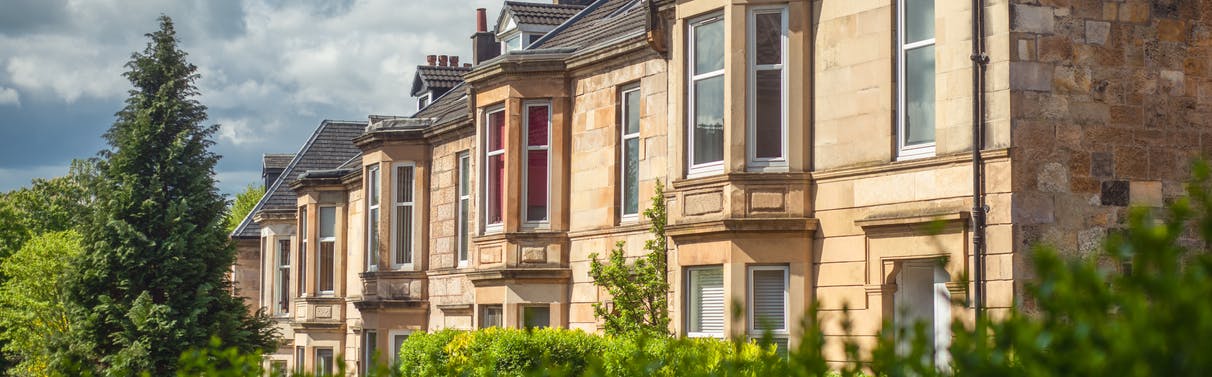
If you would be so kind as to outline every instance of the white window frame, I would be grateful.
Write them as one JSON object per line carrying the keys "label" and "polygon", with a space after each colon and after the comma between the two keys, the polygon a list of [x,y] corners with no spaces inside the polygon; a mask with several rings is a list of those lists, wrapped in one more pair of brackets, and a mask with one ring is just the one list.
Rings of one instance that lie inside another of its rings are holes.
{"label": "white window frame", "polygon": [[[897,14],[897,60],[897,105],[896,132],[895,136],[897,151],[896,160],[908,160],[935,156],[937,135],[934,141],[917,145],[905,145],[904,135],[906,135],[905,120],[907,115],[906,86],[906,51],[935,45],[935,37],[912,43],[906,43],[905,28],[905,14],[906,0],[897,0],[896,10]],[[937,123],[937,106],[935,110]],[[937,78],[937,70],[934,77]]]}
{"label": "white window frame", "polygon": [[[750,337],[756,339],[760,338],[764,335],[765,331],[769,331],[774,338],[785,339],[789,336],[790,315],[789,274],[789,266],[781,266],[773,265],[771,266],[749,266],[747,275],[747,296],[748,300],[747,304],[748,330]],[[783,298],[784,306],[783,321],[784,327],[781,329],[761,329],[754,312],[755,307],[753,299],[755,293],[754,272],[758,271],[779,271],[783,272]]]}
{"label": "white window frame", "polygon": [[[788,170],[789,134],[789,92],[788,75],[789,35],[788,8],[785,4],[776,6],[756,6],[750,8],[747,18],[747,44],[748,48],[747,75],[749,85],[747,89],[747,124],[747,166],[750,171],[767,171],[784,172]],[[781,78],[780,83],[781,117],[781,143],[780,158],[757,158],[757,112],[756,105],[757,75],[758,71],[779,71]],[[757,65],[756,21],[757,15],[776,13],[781,16],[781,51],[779,64]]]}
{"label": "white window frame", "polygon": [[[489,198],[490,192],[489,187],[492,183],[488,172],[492,165],[488,162],[493,156],[501,155],[503,160],[508,161],[504,157],[508,142],[505,134],[501,136],[502,144],[501,149],[494,151],[489,150],[492,137],[490,119],[493,114],[506,111],[502,105],[483,110],[482,118],[484,127],[483,156],[483,176],[481,201],[483,234],[502,232],[506,216],[504,203],[497,203],[501,214],[501,222],[489,223]],[[501,193],[501,201],[505,200],[507,183],[504,178],[503,171],[499,189]],[[502,131],[507,134],[508,124],[508,118],[503,115],[503,124]]]}
{"label": "white window frame", "polygon": [[432,92],[426,92],[418,97],[418,111],[426,107],[432,103]]}
{"label": "white window frame", "polygon": [[[417,167],[415,162],[408,161],[392,163],[392,198],[391,227],[392,246],[390,257],[393,269],[399,269],[410,270],[414,268],[416,261],[416,252],[418,245],[418,229],[416,204],[417,196]],[[398,248],[401,247],[402,236],[399,232],[399,221],[398,210],[402,207],[410,207],[412,216],[412,227],[408,230],[412,233],[407,262],[396,260]],[[413,176],[411,191],[412,202],[398,202],[400,187],[396,187],[400,179],[396,175],[400,173],[400,169],[405,167],[412,168]]]}
{"label": "white window frame", "polygon": [[[727,158],[726,152],[720,161],[711,162],[702,164],[694,164],[694,150],[695,141],[694,137],[695,125],[695,83],[700,80],[723,76],[727,68],[727,61],[719,70],[696,75],[694,71],[695,42],[694,44],[695,29],[701,25],[713,22],[723,22],[726,31],[727,26],[724,14],[720,11],[710,14],[694,18],[687,21],[687,47],[686,70],[688,79],[687,86],[686,107],[687,111],[686,122],[686,151],[687,177],[691,178],[723,173],[724,162]],[[721,41],[727,46],[727,31]],[[724,124],[726,135],[727,120],[725,115]],[[727,78],[725,77],[725,86],[727,86]],[[727,93],[724,93],[724,98],[727,98]],[[723,58],[727,60],[727,53]],[[722,143],[727,144],[726,140]]]}
{"label": "white window frame", "polygon": [[[727,331],[725,328],[721,333],[697,332],[693,332],[689,331],[690,325],[690,309],[691,296],[693,293],[691,275],[693,271],[719,269],[723,275],[724,269],[724,265],[708,265],[704,266],[699,266],[687,267],[685,270],[685,297],[686,309],[684,314],[686,329],[686,336],[692,338],[711,338],[724,339]],[[728,314],[728,303],[725,302],[723,312],[723,323],[726,328],[729,321]],[[723,277],[723,286],[727,288],[727,276]],[[725,301],[729,300],[728,299],[726,292],[724,296]]]}
{"label": "white window frame", "polygon": [[[640,142],[641,125],[636,124],[636,132],[631,133],[627,133],[627,116],[629,109],[626,101],[628,93],[634,93],[640,97],[640,101],[643,101],[639,84],[634,84],[624,88],[620,93],[619,98],[620,102],[619,131],[620,136],[619,149],[619,209],[618,213],[622,222],[630,222],[637,221],[641,211],[639,204],[640,200],[638,191],[636,199],[637,203],[637,208],[635,213],[626,213],[626,192],[625,190],[627,182],[626,167],[627,156],[626,149],[626,141],[636,138],[638,146]],[[638,168],[639,158],[639,148],[637,148],[637,154],[636,159]],[[637,188],[639,179],[637,170]],[[641,111],[640,118],[642,119],[643,115]],[[640,108],[635,110],[640,113]]]}
{"label": "white window frame", "polygon": [[389,330],[388,333],[389,337],[388,339],[389,343],[388,346],[391,350],[393,355],[391,359],[393,364],[399,361],[399,350],[400,349],[396,348],[395,341],[396,337],[402,335],[410,337],[413,332],[412,330],[407,330],[404,329],[400,330]]}
{"label": "white window frame", "polygon": [[[365,231],[366,237],[366,272],[373,272],[378,271],[379,266],[379,251],[378,244],[381,237],[381,230],[377,227],[372,226],[372,223],[378,222],[378,218],[381,213],[381,170],[378,163],[366,166],[366,178],[365,189],[367,206]],[[378,197],[377,201],[371,199]]]}
{"label": "white window frame", "polygon": [[[471,196],[471,164],[469,151],[462,151],[456,154],[456,192],[458,196],[458,200],[456,204],[456,216],[457,220],[456,233],[456,242],[457,246],[456,255],[458,268],[462,268],[468,266],[470,258],[470,239],[469,219],[464,217],[462,207],[467,205],[468,211],[466,211],[470,217]],[[468,239],[465,240],[463,236],[465,231],[468,235]],[[463,181],[463,174],[467,176],[466,182]]]}
{"label": "white window frame", "polygon": [[[527,327],[526,318],[526,313],[527,309],[547,309],[547,327],[559,327],[557,326],[553,326],[552,321],[552,313],[550,304],[544,303],[536,303],[534,304],[518,305],[518,314],[517,318],[518,324],[517,328],[524,329],[531,329]],[[536,327],[533,329],[538,329],[542,327]]]}
{"label": "white window frame", "polygon": [[298,297],[308,297],[308,287],[306,283],[306,272],[305,268],[307,263],[308,245],[308,237],[309,237],[307,216],[309,212],[306,206],[299,206],[298,212],[300,229],[299,246],[295,262],[297,265],[295,275],[298,281],[296,283],[298,287]]}
{"label": "white window frame", "polygon": [[[551,168],[552,158],[550,150],[552,129],[552,109],[550,100],[533,100],[524,102],[522,108],[522,143],[524,152],[522,158],[522,199],[521,208],[522,224],[535,228],[547,226],[550,222],[551,212],[552,180]],[[542,151],[546,153],[546,197],[544,220],[535,221],[529,220],[529,197],[530,193],[529,180],[529,156],[531,151]],[[531,107],[547,107],[547,137],[546,144],[541,146],[533,146],[529,144],[530,111]]]}
{"label": "white window frame", "polygon": [[[336,236],[338,228],[338,215],[336,206],[321,206],[317,208],[317,237],[319,237],[316,250],[316,256],[315,260],[316,266],[316,288],[318,295],[327,296],[334,296],[338,280],[337,273],[339,269],[337,265],[337,254],[338,256]],[[332,281],[332,290],[321,290],[320,284],[323,271],[322,272],[321,256],[323,245],[327,242],[333,244],[332,267],[331,275]],[[332,209],[333,213],[333,235],[329,237],[321,237],[322,229],[319,227],[322,226],[322,214],[325,209]]]}
{"label": "white window frame", "polygon": [[[288,257],[293,253],[290,249],[291,241],[289,237],[274,239],[277,245],[275,249],[274,260],[276,263],[276,271],[273,284],[275,289],[272,292],[273,312],[278,316],[289,316],[291,303],[290,288],[289,283],[283,286],[282,282],[283,276],[290,278],[291,266],[290,261],[283,262],[282,253],[284,251]],[[286,249],[282,250],[284,245]]]}

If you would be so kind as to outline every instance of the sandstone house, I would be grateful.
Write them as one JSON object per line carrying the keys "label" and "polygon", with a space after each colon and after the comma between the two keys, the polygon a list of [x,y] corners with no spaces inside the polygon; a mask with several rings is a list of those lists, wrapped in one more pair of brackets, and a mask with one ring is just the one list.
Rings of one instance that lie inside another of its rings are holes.
{"label": "sandstone house", "polygon": [[[980,312],[996,317],[1022,301],[1023,283],[1031,278],[1030,245],[1044,241],[1074,255],[1085,255],[1124,220],[1128,205],[1158,206],[1182,194],[1188,158],[1212,152],[1212,3],[1199,0],[600,0],[547,3],[507,2],[494,23],[480,9],[470,61],[433,55],[418,70],[408,91],[420,110],[411,116],[369,116],[365,122],[323,121],[295,155],[265,155],[266,196],[232,235],[241,247],[236,282],[253,309],[265,308],[278,320],[284,343],[266,362],[277,368],[325,372],[340,358],[356,370],[375,357],[388,361],[411,332],[450,328],[554,326],[599,331],[591,304],[610,300],[588,278],[589,253],[604,253],[620,240],[637,256],[649,234],[641,213],[659,180],[667,189],[672,332],[680,336],[756,336],[769,329],[784,346],[798,344],[800,314],[815,300],[828,316],[852,308],[858,337],[866,344],[874,343],[881,321],[928,321],[937,347],[948,344],[950,322],[971,320]],[[826,323],[827,337],[842,335],[837,323]]]}

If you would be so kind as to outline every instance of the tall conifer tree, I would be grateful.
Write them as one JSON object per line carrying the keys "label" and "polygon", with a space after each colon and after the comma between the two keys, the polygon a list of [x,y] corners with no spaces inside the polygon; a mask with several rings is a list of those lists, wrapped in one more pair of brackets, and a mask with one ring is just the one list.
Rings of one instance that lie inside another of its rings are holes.
{"label": "tall conifer tree", "polygon": [[67,374],[130,375],[146,372],[156,376],[171,375],[180,354],[190,347],[205,347],[212,336],[244,350],[264,349],[273,343],[273,331],[263,315],[250,315],[240,298],[234,296],[228,274],[236,255],[223,227],[226,202],[215,187],[214,167],[220,156],[209,151],[217,125],[204,125],[207,109],[196,100],[196,67],[186,61],[186,53],[178,48],[172,20],[162,15],[159,31],[146,35],[151,39],[143,52],[133,54],[124,76],[134,85],[123,109],[116,114],[116,121],[105,135],[110,148],[101,152],[95,214],[84,230],[84,250],[67,285],[74,334],[57,346],[60,357],[54,362]]}

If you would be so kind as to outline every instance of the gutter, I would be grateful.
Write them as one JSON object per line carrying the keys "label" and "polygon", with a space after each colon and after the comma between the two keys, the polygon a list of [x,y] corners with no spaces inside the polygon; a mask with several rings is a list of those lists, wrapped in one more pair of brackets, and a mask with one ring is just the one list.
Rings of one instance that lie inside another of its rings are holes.
{"label": "gutter", "polygon": [[981,153],[984,147],[984,131],[983,126],[985,106],[985,75],[989,61],[989,57],[984,48],[984,0],[971,0],[971,8],[973,13],[972,26],[972,53],[970,57],[973,63],[972,76],[973,83],[972,156],[972,208],[974,271],[974,307],[977,326],[981,326],[981,320],[985,318],[985,303],[986,299],[985,282],[986,217],[987,207],[984,194],[985,174]]}

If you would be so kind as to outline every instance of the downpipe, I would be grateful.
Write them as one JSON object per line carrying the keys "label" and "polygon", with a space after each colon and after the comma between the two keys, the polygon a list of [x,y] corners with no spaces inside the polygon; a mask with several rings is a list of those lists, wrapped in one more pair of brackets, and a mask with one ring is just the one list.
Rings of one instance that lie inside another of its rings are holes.
{"label": "downpipe", "polygon": [[986,298],[985,281],[986,215],[987,209],[984,193],[985,173],[981,152],[984,147],[984,129],[983,125],[985,106],[985,73],[990,59],[984,49],[984,0],[971,0],[972,22],[972,53],[970,57],[973,63],[972,76],[973,87],[972,152],[972,197],[973,207],[971,212],[974,265],[974,272],[973,276],[975,317],[978,324],[984,319]]}

